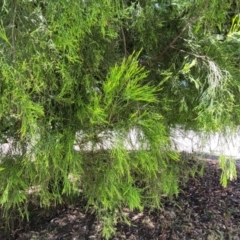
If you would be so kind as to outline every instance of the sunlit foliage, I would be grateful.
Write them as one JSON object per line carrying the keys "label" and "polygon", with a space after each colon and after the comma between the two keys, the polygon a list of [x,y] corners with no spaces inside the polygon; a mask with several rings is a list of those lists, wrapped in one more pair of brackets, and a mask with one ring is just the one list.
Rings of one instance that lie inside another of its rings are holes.
{"label": "sunlit foliage", "polygon": [[[161,197],[166,195],[171,196],[178,193],[179,182],[184,180],[192,170],[187,168],[177,152],[172,147],[170,139],[170,129],[177,126],[198,131],[214,132],[223,130],[227,127],[233,128],[239,124],[240,29],[239,2],[234,0],[158,1],[79,0],[75,1],[61,0],[21,0],[17,1],[5,0],[0,3],[0,143],[7,147],[0,155],[0,202],[4,213],[7,217],[11,210],[17,208],[23,216],[27,215],[27,206],[30,196],[34,196],[42,207],[46,207],[64,202],[67,198],[81,195],[86,199],[88,207],[93,207],[100,219],[104,220],[103,235],[108,238],[114,231],[113,225],[121,215],[121,210],[125,205],[131,209],[141,209],[147,206],[152,208],[161,206]],[[226,186],[226,181],[236,176],[234,170],[230,171],[223,157],[221,163],[223,170],[222,182]]]}

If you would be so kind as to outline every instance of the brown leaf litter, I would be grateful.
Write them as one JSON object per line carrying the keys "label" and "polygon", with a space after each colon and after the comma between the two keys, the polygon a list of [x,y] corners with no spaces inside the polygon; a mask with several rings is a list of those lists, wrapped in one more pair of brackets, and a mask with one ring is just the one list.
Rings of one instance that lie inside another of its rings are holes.
{"label": "brown leaf litter", "polygon": [[[189,180],[187,184],[179,195],[171,201],[165,199],[163,209],[150,212],[146,210],[142,212],[132,211],[124,209],[125,212],[129,217],[131,225],[120,223],[116,225],[116,234],[110,239],[115,240],[119,239],[138,240],[176,240],[180,239],[193,240],[216,240],[223,239],[236,240],[240,239],[240,178],[230,183],[225,189],[220,185],[220,171],[214,161],[208,161],[205,167],[205,171],[203,176],[198,176]],[[32,210],[29,223],[25,223],[10,232],[6,236],[0,228],[0,239],[4,239],[31,240],[35,239],[40,240],[65,240],[102,239],[100,236],[102,225],[97,220],[94,214],[84,211],[80,204],[57,209],[51,209],[47,212],[36,208]],[[238,177],[240,172],[238,168]]]}

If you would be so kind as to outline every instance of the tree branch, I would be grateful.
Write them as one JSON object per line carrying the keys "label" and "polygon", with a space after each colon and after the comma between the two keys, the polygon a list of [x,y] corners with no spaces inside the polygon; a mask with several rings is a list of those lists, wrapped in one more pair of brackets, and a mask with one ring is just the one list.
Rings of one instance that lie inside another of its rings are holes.
{"label": "tree branch", "polygon": [[161,53],[154,57],[150,58],[151,59],[147,62],[145,61],[141,61],[141,64],[148,66],[149,65],[149,61],[151,62],[155,62],[162,58],[162,57],[169,49],[174,47],[174,44],[179,40],[177,39],[181,38],[184,33],[188,28],[189,26],[195,22],[201,17],[201,13],[206,9],[209,4],[209,1],[211,0],[207,0],[204,8],[198,16],[194,18],[189,21],[188,22],[182,30],[172,41]]}
{"label": "tree branch", "polygon": [[124,27],[121,27],[122,37],[123,38],[124,50],[125,56],[127,56],[127,52],[126,41],[125,34],[123,28]]}

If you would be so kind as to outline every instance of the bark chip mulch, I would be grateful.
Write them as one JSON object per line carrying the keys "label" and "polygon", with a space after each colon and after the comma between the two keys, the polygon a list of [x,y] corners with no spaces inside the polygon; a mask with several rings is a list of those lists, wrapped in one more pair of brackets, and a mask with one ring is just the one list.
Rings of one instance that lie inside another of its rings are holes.
{"label": "bark chip mulch", "polygon": [[[123,224],[116,225],[116,235],[110,239],[115,240],[119,239],[140,240],[185,240],[200,240],[204,239],[209,240],[222,240],[240,240],[240,178],[232,182],[224,189],[220,183],[220,171],[214,161],[210,161],[206,163],[204,175],[189,180],[187,185],[182,190],[178,197],[174,198],[171,202],[166,200],[162,210],[150,212],[146,210],[142,212],[132,212],[127,209],[123,209],[129,217],[131,225]],[[86,213],[80,203],[79,206],[69,206],[64,208],[46,211],[36,210],[32,212],[32,216],[29,223],[10,232],[7,236],[0,232],[0,239],[35,240],[69,240],[100,239],[101,223],[97,221],[94,214]],[[238,168],[238,176],[240,176],[240,171]]]}

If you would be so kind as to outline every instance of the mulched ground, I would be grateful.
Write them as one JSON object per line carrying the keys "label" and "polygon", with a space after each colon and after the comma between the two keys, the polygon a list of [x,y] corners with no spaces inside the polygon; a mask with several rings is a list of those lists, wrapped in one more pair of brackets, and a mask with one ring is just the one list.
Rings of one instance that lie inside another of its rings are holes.
{"label": "mulched ground", "polygon": [[[149,240],[180,240],[198,240],[202,239],[211,240],[240,240],[240,178],[232,182],[224,189],[220,183],[220,171],[217,166],[215,161],[208,161],[205,168],[205,172],[203,177],[199,176],[190,180],[179,196],[170,202],[166,200],[164,207],[161,211],[148,212],[147,210],[143,212],[132,212],[125,208],[125,212],[129,217],[131,221],[131,226],[124,224],[118,224],[116,227],[116,235],[110,239]],[[33,210],[30,223],[11,231],[7,236],[0,233],[0,239],[35,240],[68,240],[100,239],[101,223],[98,222],[93,214],[84,212],[82,207],[74,205],[59,209],[52,209],[47,212],[37,209]],[[240,171],[238,168],[238,176],[240,176]]]}

